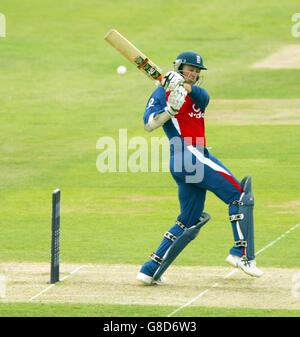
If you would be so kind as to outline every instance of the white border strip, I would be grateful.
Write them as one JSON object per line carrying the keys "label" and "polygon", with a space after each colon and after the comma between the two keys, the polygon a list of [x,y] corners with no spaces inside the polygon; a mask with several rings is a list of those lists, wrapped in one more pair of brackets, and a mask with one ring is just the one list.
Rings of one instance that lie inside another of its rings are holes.
{"label": "white border strip", "polygon": [[[179,311],[184,308],[196,301],[207,293],[212,289],[218,287],[219,283],[215,283],[214,285],[209,288],[208,288],[192,299],[186,303],[179,307],[168,315],[167,317],[171,317],[172,316]],[[300,226],[300,223],[298,223],[276,239],[258,251],[256,254],[257,255],[264,251],[268,248],[272,246],[287,235],[288,234],[295,229]],[[223,279],[227,279],[237,272],[239,270],[238,268],[233,270],[232,271],[223,277]]]}
{"label": "white border strip", "polygon": [[[55,283],[50,285],[49,286],[41,291],[37,294],[30,298],[29,301],[33,301],[34,300],[41,295],[50,289],[55,286]],[[85,267],[83,264],[82,266],[80,266],[76,268],[70,273],[62,278],[60,281],[64,281],[65,280],[69,277],[77,272],[81,269]]]}
{"label": "white border strip", "polygon": [[198,160],[202,163],[207,165],[215,171],[224,173],[229,176],[231,176],[231,174],[229,172],[219,165],[203,155],[203,153],[202,153],[193,146],[192,145],[188,145],[190,146],[187,146],[188,150],[195,155]]}

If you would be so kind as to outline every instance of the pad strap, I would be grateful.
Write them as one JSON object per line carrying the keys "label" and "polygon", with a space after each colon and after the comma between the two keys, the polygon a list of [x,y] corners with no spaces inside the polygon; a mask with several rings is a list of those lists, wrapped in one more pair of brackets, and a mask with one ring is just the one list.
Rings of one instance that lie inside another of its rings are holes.
{"label": "pad strap", "polygon": [[240,213],[242,214],[236,214],[229,216],[229,220],[232,221],[238,221],[244,219],[244,214]]}
{"label": "pad strap", "polygon": [[155,262],[159,264],[161,264],[162,260],[162,258],[153,252],[150,256],[150,260],[151,259]]}
{"label": "pad strap", "polygon": [[170,232],[167,231],[164,236],[166,238],[172,241],[173,243],[175,241],[176,237],[175,235]]}
{"label": "pad strap", "polygon": [[236,200],[232,202],[231,205],[235,205],[242,206],[244,203],[242,201]]}
{"label": "pad strap", "polygon": [[237,240],[239,241],[235,241],[235,247],[247,247],[247,241],[243,240]]}
{"label": "pad strap", "polygon": [[185,231],[189,228],[184,225],[184,224],[177,220],[176,223],[179,227],[180,227]]}

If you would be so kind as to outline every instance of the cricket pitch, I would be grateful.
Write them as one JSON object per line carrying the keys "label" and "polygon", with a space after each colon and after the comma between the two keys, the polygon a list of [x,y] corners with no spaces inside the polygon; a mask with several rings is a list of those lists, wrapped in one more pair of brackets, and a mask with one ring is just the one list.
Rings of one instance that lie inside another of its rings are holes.
{"label": "cricket pitch", "polygon": [[[0,302],[25,302],[54,303],[84,303],[158,305],[183,305],[207,289],[211,290],[189,305],[200,306],[243,308],[286,309],[300,310],[300,269],[278,268],[262,268],[264,275],[260,278],[253,278],[239,270],[227,279],[223,278],[234,268],[228,267],[207,267],[195,266],[191,267],[171,266],[165,273],[169,283],[158,286],[145,286],[134,279],[141,266],[131,265],[104,265],[92,264],[80,265],[62,263],[60,267],[60,281],[50,288],[49,279],[50,264],[46,263],[0,263],[0,274],[5,276],[6,284],[5,296],[0,298]],[[219,284],[215,288],[213,284]]]}

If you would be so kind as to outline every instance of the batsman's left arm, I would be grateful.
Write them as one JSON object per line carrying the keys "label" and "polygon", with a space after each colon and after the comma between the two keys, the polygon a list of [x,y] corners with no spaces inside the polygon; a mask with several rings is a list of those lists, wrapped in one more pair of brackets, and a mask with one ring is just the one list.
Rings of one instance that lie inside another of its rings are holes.
{"label": "batsman's left arm", "polygon": [[[157,89],[161,94],[161,99],[156,98],[155,96],[151,97],[148,102],[145,114],[148,114],[148,118],[146,122],[144,117],[145,127],[145,131],[151,131],[161,126],[165,123],[171,118],[175,116],[181,108],[184,103],[187,92],[182,85],[179,86],[171,92],[168,98],[168,102],[166,102],[166,95],[164,89],[161,87]],[[152,113],[151,108],[153,111]],[[159,111],[156,110],[159,109]]]}
{"label": "batsman's left arm", "polygon": [[159,127],[169,120],[173,116],[172,111],[168,111],[166,108],[166,104],[165,92],[162,87],[158,87],[154,92],[147,103],[144,115],[144,129],[149,132],[150,132]]}

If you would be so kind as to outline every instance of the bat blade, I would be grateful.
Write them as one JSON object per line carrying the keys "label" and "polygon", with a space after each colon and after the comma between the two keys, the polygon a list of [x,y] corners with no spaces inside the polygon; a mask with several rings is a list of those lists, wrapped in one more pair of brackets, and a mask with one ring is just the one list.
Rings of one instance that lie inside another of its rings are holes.
{"label": "bat blade", "polygon": [[103,38],[109,43],[140,70],[151,79],[161,81],[163,76],[162,71],[157,65],[146,56],[129,41],[115,29],[111,29]]}

